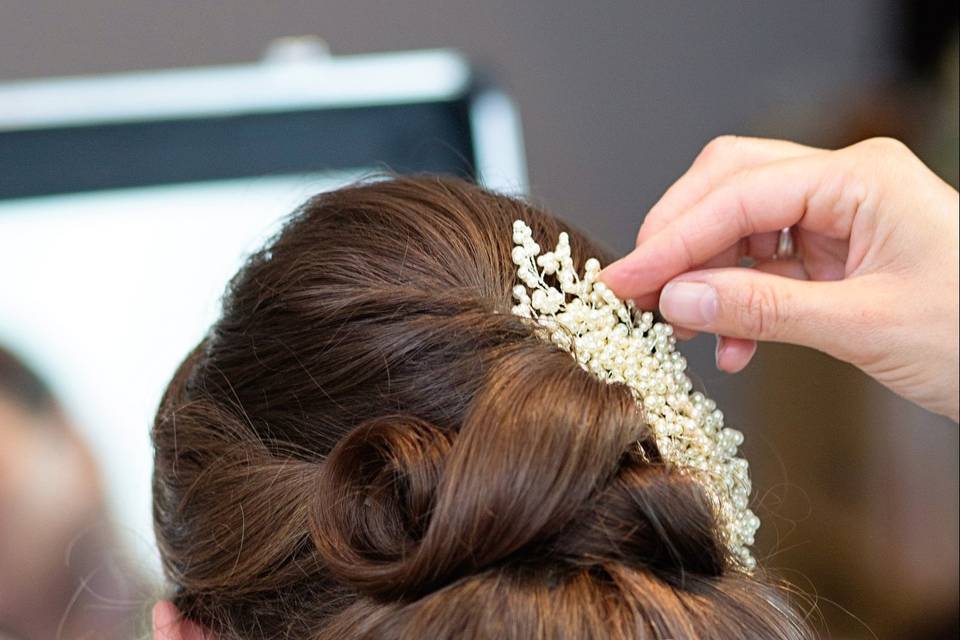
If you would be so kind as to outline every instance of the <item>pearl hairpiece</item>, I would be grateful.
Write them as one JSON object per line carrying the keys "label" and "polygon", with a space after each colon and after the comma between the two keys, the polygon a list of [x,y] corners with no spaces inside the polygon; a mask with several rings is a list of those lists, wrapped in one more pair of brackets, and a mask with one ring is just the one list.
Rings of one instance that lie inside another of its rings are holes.
{"label": "pearl hairpiece", "polygon": [[[581,367],[609,383],[624,383],[642,406],[664,461],[698,474],[716,507],[726,545],[748,571],[756,565],[750,550],[760,519],[747,507],[751,490],[747,461],[735,456],[744,436],[739,431],[723,427],[723,415],[712,400],[693,390],[691,380],[685,375],[686,361],[676,349],[672,326],[655,322],[652,312],[638,312],[631,302],[624,303],[597,278],[601,266],[594,257],[586,261],[582,279],[573,268],[568,233],[561,233],[555,250],[541,254],[528,225],[519,219],[513,224],[513,258],[520,283],[513,288],[513,314],[535,321],[542,329],[541,336],[574,356]],[[545,282],[551,275],[560,288]]]}

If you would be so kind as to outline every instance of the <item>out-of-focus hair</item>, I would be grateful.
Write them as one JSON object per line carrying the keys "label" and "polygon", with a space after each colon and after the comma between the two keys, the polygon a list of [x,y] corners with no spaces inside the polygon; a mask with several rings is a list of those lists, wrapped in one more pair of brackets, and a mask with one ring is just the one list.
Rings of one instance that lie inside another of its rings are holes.
{"label": "out-of-focus hair", "polygon": [[9,399],[16,402],[33,411],[44,411],[54,409],[57,405],[50,387],[31,369],[18,357],[4,347],[0,346],[0,394]]}

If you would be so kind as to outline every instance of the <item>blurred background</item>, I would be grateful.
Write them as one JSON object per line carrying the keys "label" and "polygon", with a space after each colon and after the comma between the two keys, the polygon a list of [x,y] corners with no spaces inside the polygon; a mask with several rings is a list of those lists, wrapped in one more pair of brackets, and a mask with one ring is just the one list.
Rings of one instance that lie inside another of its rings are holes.
{"label": "blurred background", "polygon": [[[164,383],[215,315],[217,296],[241,259],[304,197],[380,168],[469,174],[498,189],[524,194],[625,253],[646,211],[712,137],[729,133],[786,138],[836,148],[873,135],[898,136],[954,187],[958,182],[958,22],[956,2],[861,0],[805,2],[607,2],[465,0],[221,2],[201,1],[13,0],[0,6],[0,638],[136,637],[161,584],[150,528],[148,427]],[[729,424],[744,429],[763,526],[758,547],[766,565],[815,599],[822,634],[834,638],[955,638],[958,630],[958,428],[894,397],[853,369],[805,349],[766,345],[746,371],[733,377],[714,370],[712,338],[702,337],[684,347],[699,382],[723,407]],[[323,39],[279,40],[308,33]]]}

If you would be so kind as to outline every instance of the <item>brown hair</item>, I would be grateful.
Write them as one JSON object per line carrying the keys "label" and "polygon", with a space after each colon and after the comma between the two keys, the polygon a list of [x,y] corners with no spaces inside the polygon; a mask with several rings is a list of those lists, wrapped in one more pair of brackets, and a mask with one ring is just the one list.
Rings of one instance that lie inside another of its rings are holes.
{"label": "brown hair", "polygon": [[[553,241],[562,229],[557,220],[529,205],[454,179],[424,177],[376,181],[318,195],[299,209],[277,237],[250,259],[228,288],[221,319],[179,368],[162,401],[155,425],[154,515],[159,546],[182,613],[227,638],[802,638],[810,632],[778,588],[736,570],[719,540],[712,506],[696,481],[660,462],[655,442],[627,388],[603,383],[578,367],[570,355],[537,338],[528,322],[511,314],[511,222],[524,218],[540,242]],[[582,233],[570,232],[577,269],[588,256],[608,257]]]}

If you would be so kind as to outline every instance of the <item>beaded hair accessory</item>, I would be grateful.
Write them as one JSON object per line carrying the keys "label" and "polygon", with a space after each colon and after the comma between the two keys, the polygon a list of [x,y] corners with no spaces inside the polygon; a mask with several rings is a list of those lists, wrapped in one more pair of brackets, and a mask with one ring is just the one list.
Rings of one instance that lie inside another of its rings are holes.
{"label": "beaded hair accessory", "polygon": [[[671,325],[655,322],[652,312],[639,312],[630,301],[624,303],[597,278],[601,266],[594,257],[586,261],[582,279],[574,270],[567,233],[561,233],[555,249],[542,254],[529,226],[519,219],[513,224],[513,257],[520,283],[513,288],[513,314],[535,321],[542,329],[539,335],[572,355],[581,367],[608,383],[624,383],[642,407],[664,461],[697,474],[715,505],[725,543],[746,570],[754,569],[756,563],[750,550],[760,519],[747,507],[751,490],[747,461],[735,455],[744,438],[738,430],[723,427],[723,415],[714,402],[692,388],[691,380],[685,375],[686,361],[675,349],[676,340]],[[546,282],[550,276],[560,288]]]}

